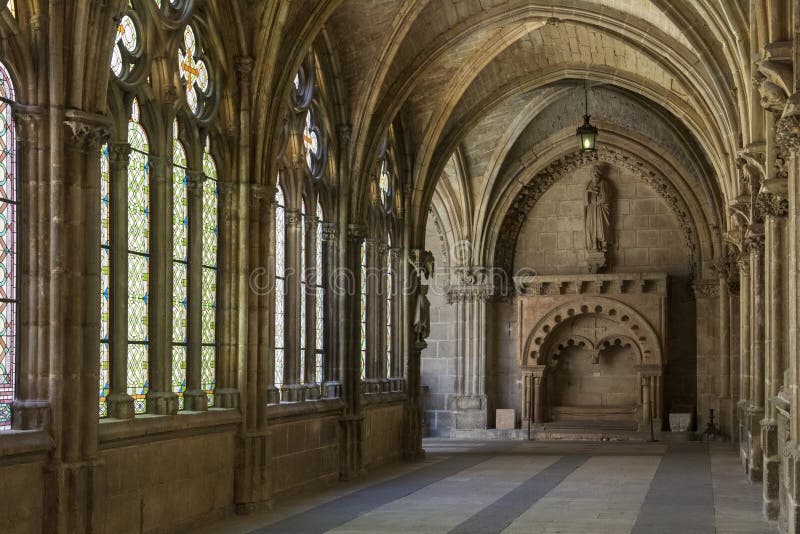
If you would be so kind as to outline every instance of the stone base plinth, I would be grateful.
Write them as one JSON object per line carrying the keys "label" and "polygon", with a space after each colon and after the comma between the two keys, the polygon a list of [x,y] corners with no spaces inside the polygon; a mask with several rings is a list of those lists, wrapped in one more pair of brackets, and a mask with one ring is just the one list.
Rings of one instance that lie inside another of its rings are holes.
{"label": "stone base plinth", "polygon": [[762,487],[763,499],[763,512],[766,518],[773,520],[777,519],[780,509],[779,497],[780,479],[780,461],[778,447],[777,424],[775,420],[761,420],[761,441],[763,456],[763,467],[762,471],[763,483]]}

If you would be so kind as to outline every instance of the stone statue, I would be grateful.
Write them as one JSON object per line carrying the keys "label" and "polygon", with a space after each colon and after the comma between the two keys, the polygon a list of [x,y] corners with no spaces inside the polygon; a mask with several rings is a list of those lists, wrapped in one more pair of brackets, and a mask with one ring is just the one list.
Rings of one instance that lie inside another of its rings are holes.
{"label": "stone statue", "polygon": [[428,285],[421,285],[417,295],[414,313],[413,326],[416,343],[424,343],[426,339],[430,334],[430,303],[427,297]]}
{"label": "stone statue", "polygon": [[593,167],[591,174],[591,179],[586,189],[585,198],[585,222],[586,250],[590,253],[605,253],[609,247],[611,235],[611,196],[608,184],[602,177],[599,167]]}

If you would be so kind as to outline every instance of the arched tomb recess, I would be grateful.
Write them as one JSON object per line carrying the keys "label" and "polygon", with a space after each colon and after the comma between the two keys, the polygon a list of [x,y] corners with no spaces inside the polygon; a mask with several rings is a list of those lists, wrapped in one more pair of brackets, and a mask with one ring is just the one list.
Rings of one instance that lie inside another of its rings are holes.
{"label": "arched tomb recess", "polygon": [[[539,289],[525,293],[521,298],[531,300],[527,316],[524,304],[520,309],[521,323],[528,333],[522,340],[520,359],[525,388],[522,410],[523,420],[527,419],[530,411],[534,423],[541,425],[551,420],[553,410],[558,409],[549,405],[548,387],[554,387],[553,377],[563,358],[577,357],[570,351],[582,348],[584,359],[588,355],[592,364],[599,365],[614,349],[630,350],[635,360],[636,382],[630,385],[636,389],[636,405],[632,406],[631,415],[638,431],[649,433],[651,421],[654,429],[660,429],[662,417],[661,380],[664,363],[663,324],[653,328],[650,320],[632,306],[614,298],[603,296],[549,294]],[[639,284],[640,292],[620,291],[620,297],[630,300],[658,300],[657,311],[643,302],[645,308],[649,308],[649,315],[661,315],[665,310],[666,300],[660,299],[656,288],[651,289],[652,295],[647,295],[645,282]],[[587,407],[587,414],[591,413],[598,420],[602,420],[606,413],[604,407]],[[563,287],[568,283],[580,288],[581,281],[560,281],[558,286]],[[585,329],[587,319],[602,327]],[[621,288],[626,286],[623,279],[610,285]],[[609,417],[614,417],[617,410],[607,410]],[[530,308],[538,309],[539,313],[530,313]],[[531,321],[531,315],[538,315],[535,321]]]}

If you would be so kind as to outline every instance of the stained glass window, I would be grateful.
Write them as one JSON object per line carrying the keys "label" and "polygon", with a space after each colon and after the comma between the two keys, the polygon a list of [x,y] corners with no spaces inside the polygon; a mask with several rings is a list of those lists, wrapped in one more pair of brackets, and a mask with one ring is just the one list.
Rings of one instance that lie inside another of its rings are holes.
{"label": "stained glass window", "polygon": [[184,31],[183,40],[183,49],[178,49],[178,67],[181,79],[185,81],[186,98],[189,106],[193,113],[198,114],[200,110],[200,101],[207,96],[210,85],[210,79],[207,64],[200,58],[200,52],[195,33],[191,26],[187,25]]}
{"label": "stained glass window", "polygon": [[0,64],[0,261],[0,430],[9,429],[11,424],[11,405],[14,397],[16,354],[16,335],[17,331],[16,314],[17,300],[16,287],[17,233],[17,188],[15,172],[15,142],[11,103],[15,98],[10,76],[4,65]]}
{"label": "stained glass window", "polygon": [[110,299],[110,192],[109,169],[109,146],[105,144],[101,147],[100,162],[100,196],[101,218],[101,232],[100,253],[101,257],[100,272],[101,281],[100,288],[100,361],[99,384],[99,416],[104,417],[108,416],[106,400],[110,389],[109,360]]}
{"label": "stained glass window", "polygon": [[387,158],[383,158],[381,165],[381,168],[378,179],[378,186],[380,194],[380,200],[384,209],[388,209],[391,195],[391,175],[388,168]]}
{"label": "stained glass window", "polygon": [[186,389],[187,323],[188,309],[188,291],[187,287],[188,273],[188,184],[186,152],[180,140],[177,120],[173,124],[173,215],[172,220],[173,238],[172,257],[173,261],[172,342],[172,390],[179,395],[179,409],[183,409],[184,403],[183,394]]}
{"label": "stained glass window", "polygon": [[16,17],[16,10],[15,1],[17,0],[8,0],[7,6],[11,13],[13,17]]}
{"label": "stained glass window", "polygon": [[119,22],[114,46],[112,50],[111,65],[112,72],[119,78],[123,76],[129,68],[138,44],[138,32],[135,24],[132,18],[128,15],[123,15]]}
{"label": "stained glass window", "polygon": [[323,213],[321,205],[318,202],[316,210],[317,221],[316,230],[315,269],[315,359],[316,383],[321,384],[323,379],[324,339],[324,297],[322,253],[323,241],[322,242]]}
{"label": "stained glass window", "polygon": [[391,377],[392,355],[392,320],[393,298],[393,270],[391,250],[391,235],[389,234],[387,242],[389,247],[389,251],[386,256],[386,293],[387,297],[386,306],[386,372],[386,378]]}
{"label": "stained glass window", "polygon": [[366,347],[366,328],[367,322],[366,311],[367,289],[367,266],[366,245],[363,241],[360,246],[360,337],[360,376],[362,380],[365,378]]}
{"label": "stained glass window", "polygon": [[203,184],[202,222],[202,329],[201,386],[208,396],[209,406],[213,406],[214,402],[216,347],[217,263],[218,233],[218,182],[217,167],[210,152],[210,145],[207,140],[203,158],[203,170],[205,177]]}
{"label": "stained glass window", "polygon": [[301,222],[300,255],[300,353],[300,383],[305,383],[305,372],[306,364],[305,359],[307,351],[306,348],[306,292],[307,288],[306,277],[306,260],[305,256],[306,252],[306,216],[305,201],[301,202]]}
{"label": "stained glass window", "polygon": [[127,329],[128,339],[127,385],[128,393],[134,400],[135,413],[145,413],[145,398],[148,388],[148,329],[149,271],[149,235],[150,225],[148,139],[140,121],[140,110],[138,102],[134,99],[128,126],[128,140],[131,150],[128,168],[128,186],[127,190],[128,210],[128,319]]}
{"label": "stained glass window", "polygon": [[[306,155],[306,159],[309,169],[313,168],[314,157],[315,158],[319,157],[319,140],[318,135],[313,123],[313,118],[311,110],[309,109],[306,114],[305,125],[303,135],[303,139]],[[299,83],[299,78],[296,77],[296,84]]]}
{"label": "stained glass window", "polygon": [[275,353],[274,382],[276,386],[281,386],[283,382],[284,370],[284,329],[285,271],[285,240],[286,236],[285,221],[285,204],[283,192],[279,186],[276,195],[275,228]]}

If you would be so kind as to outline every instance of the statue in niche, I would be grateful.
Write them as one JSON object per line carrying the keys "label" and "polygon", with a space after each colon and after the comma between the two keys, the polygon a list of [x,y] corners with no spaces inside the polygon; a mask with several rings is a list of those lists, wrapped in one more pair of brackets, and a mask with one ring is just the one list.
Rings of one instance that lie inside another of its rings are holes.
{"label": "statue in niche", "polygon": [[584,215],[587,261],[589,271],[593,273],[600,272],[606,267],[606,254],[608,250],[612,233],[611,224],[611,193],[609,185],[606,180],[602,177],[600,168],[596,166],[591,169],[591,178],[586,188],[585,195],[585,206]]}

